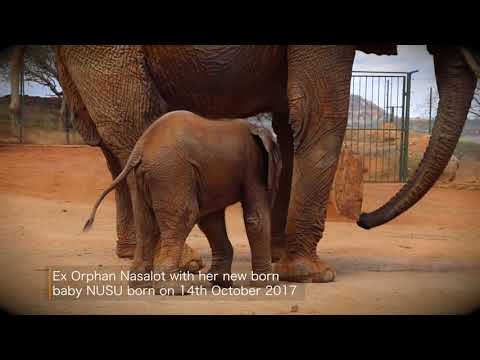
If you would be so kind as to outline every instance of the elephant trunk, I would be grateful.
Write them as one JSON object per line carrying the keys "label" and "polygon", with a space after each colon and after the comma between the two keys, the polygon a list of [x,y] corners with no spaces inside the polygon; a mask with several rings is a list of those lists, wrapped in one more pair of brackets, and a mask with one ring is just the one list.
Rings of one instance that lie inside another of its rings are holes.
{"label": "elephant trunk", "polygon": [[473,96],[477,80],[467,65],[459,49],[433,49],[436,78],[440,99],[435,123],[427,149],[415,173],[393,198],[380,208],[370,213],[362,213],[357,223],[362,228],[369,229],[383,224],[395,218],[417,203],[429,190],[442,174],[454,151],[463,129]]}

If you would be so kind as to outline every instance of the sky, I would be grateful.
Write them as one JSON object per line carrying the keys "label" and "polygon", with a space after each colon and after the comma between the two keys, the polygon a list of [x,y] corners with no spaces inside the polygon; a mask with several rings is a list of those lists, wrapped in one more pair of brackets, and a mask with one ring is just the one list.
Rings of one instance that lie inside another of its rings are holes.
{"label": "sky", "polygon": [[[353,71],[391,71],[408,72],[416,70],[420,72],[412,74],[411,95],[411,104],[410,113],[412,117],[428,115],[428,106],[425,105],[429,97],[430,87],[433,87],[433,92],[437,91],[434,71],[433,58],[428,52],[425,45],[399,45],[397,49],[399,55],[385,56],[381,56],[370,54],[368,55],[357,50],[353,67]],[[432,108],[436,108],[436,104],[433,104]]]}
{"label": "sky", "polygon": [[[362,52],[357,51],[353,67],[354,71],[397,71],[404,72],[418,70],[420,71],[412,75],[411,102],[411,107],[410,111],[411,117],[422,116],[428,115],[428,108],[425,103],[429,95],[429,90],[431,86],[436,90],[433,62],[433,58],[427,51],[425,45],[398,45],[398,55],[394,56],[378,56],[372,54],[368,55]],[[26,82],[25,87],[26,94],[33,96],[54,96],[48,88]],[[0,97],[10,93],[10,85],[6,82],[0,82]]]}

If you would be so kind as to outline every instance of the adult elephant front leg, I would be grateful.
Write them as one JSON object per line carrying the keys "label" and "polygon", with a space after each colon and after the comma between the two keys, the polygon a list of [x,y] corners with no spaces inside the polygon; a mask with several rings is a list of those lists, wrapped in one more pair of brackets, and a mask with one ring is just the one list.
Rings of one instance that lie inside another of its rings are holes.
{"label": "adult elephant front leg", "polygon": [[323,235],[328,197],[335,173],[347,123],[347,118],[351,73],[355,49],[351,46],[290,46],[288,52],[288,92],[290,116],[290,122],[293,132],[294,155],[291,196],[286,229],[287,253],[274,265],[282,280],[305,282],[326,282],[333,281],[335,277],[335,270],[320,260],[316,253],[317,244]]}

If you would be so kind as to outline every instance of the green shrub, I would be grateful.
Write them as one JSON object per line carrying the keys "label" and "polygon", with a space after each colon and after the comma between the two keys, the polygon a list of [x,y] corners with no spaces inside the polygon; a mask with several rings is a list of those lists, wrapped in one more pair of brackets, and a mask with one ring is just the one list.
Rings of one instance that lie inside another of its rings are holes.
{"label": "green shrub", "polygon": [[454,154],[458,159],[467,158],[473,159],[479,161],[480,161],[480,144],[474,142],[468,141],[459,141],[455,150]]}

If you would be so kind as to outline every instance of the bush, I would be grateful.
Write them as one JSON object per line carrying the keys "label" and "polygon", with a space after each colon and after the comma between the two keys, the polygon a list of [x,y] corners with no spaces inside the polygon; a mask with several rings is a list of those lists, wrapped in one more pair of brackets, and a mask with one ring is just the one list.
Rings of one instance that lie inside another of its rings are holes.
{"label": "bush", "polygon": [[454,155],[459,159],[466,158],[473,159],[479,161],[480,161],[480,144],[474,142],[468,141],[459,141],[455,150],[455,151]]}

